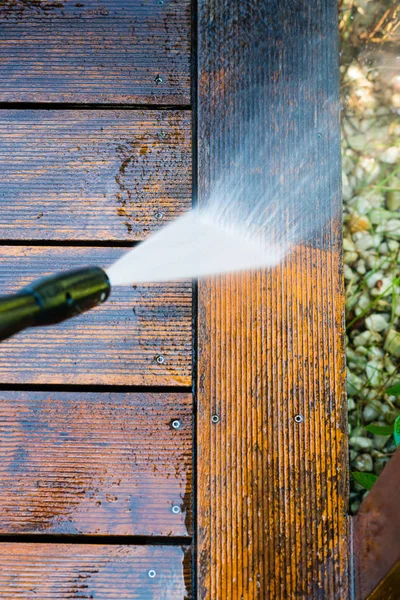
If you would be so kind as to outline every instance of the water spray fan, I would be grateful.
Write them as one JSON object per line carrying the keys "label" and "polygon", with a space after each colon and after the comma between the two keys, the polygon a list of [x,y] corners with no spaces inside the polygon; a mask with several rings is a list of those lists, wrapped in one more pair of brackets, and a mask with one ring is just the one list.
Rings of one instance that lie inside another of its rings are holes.
{"label": "water spray fan", "polygon": [[13,295],[0,297],[0,341],[28,327],[52,325],[80,314],[105,301],[109,296],[111,287],[156,282],[196,278],[204,276],[275,266],[283,259],[286,249],[283,245],[268,244],[239,226],[223,227],[209,216],[200,216],[194,209],[167,225],[140,244],[124,254],[106,270],[99,267],[90,267],[74,270],[40,279]]}
{"label": "water spray fan", "polygon": [[28,327],[51,325],[58,323],[87,311],[106,300],[110,294],[111,286],[107,273],[99,267],[87,267],[49,276],[38,280],[14,294],[0,297],[0,340],[3,340]]}

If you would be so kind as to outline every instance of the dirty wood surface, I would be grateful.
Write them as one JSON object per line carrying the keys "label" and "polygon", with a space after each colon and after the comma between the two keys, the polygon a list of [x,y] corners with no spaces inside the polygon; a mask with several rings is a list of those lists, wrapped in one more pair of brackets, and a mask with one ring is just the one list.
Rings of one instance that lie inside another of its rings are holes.
{"label": "dirty wood surface", "polygon": [[[198,190],[200,204],[204,206],[217,180],[235,181],[237,170],[250,191],[256,178],[259,194],[276,194],[284,228],[295,222],[297,239],[303,239],[281,267],[269,271],[199,281],[198,353],[197,480],[198,587],[200,599],[257,599],[284,600],[298,597],[343,600],[349,597],[347,498],[348,474],[346,416],[344,385],[343,296],[341,268],[340,140],[338,114],[337,3],[333,0],[230,3],[226,1],[199,0]],[[258,142],[269,150],[257,164]],[[247,195],[246,207],[258,199]],[[218,415],[220,422],[212,423],[212,415]],[[310,221],[317,224],[311,234]]]}
{"label": "dirty wood surface", "polygon": [[5,600],[31,599],[49,600],[79,598],[98,598],[102,600],[159,600],[163,598],[185,600],[191,599],[190,584],[190,552],[186,547],[158,546],[87,545],[8,543],[1,543],[0,548],[0,597]]}
{"label": "dirty wood surface", "polygon": [[163,104],[186,105],[190,104],[190,0],[149,1],[115,0],[104,2],[97,0],[60,0],[56,2],[41,0],[30,2],[23,0],[5,0],[0,7],[1,38],[0,43],[0,102],[17,102]]}
{"label": "dirty wood surface", "polygon": [[[159,385],[191,385],[192,331],[192,282],[175,283],[142,285],[116,288],[107,302],[95,309],[63,323],[51,327],[30,329],[2,342],[0,346],[0,383],[54,384]],[[90,265],[107,267],[127,249],[117,248],[22,246],[2,246],[0,250],[0,291],[5,294],[14,292],[37,278],[68,269]],[[161,365],[157,360],[158,356],[164,357]]]}
{"label": "dirty wood surface", "polygon": [[[190,394],[112,393],[6,392],[0,393],[0,534],[34,533],[184,536],[191,534],[192,451],[192,398]],[[175,430],[171,423],[180,419],[181,427]]]}
{"label": "dirty wood surface", "polygon": [[0,114],[0,162],[2,166],[2,178],[0,194],[0,240],[133,240],[141,240],[191,207],[191,111],[63,110],[2,110]]}

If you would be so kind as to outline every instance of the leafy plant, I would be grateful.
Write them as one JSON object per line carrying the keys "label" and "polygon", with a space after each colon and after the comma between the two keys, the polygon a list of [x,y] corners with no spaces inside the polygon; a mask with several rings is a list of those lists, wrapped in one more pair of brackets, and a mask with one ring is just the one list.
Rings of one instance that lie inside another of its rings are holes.
{"label": "leafy plant", "polygon": [[[400,414],[392,425],[378,425],[370,424],[365,427],[366,430],[374,435],[380,435],[384,436],[393,435],[396,447],[400,446]],[[378,476],[372,473],[355,471],[351,473],[354,480],[361,485],[368,491],[371,489],[378,477]],[[388,395],[393,395],[400,396],[400,384],[398,384],[387,390]]]}
{"label": "leafy plant", "polygon": [[[370,424],[365,427],[367,431],[375,435],[383,435],[381,436],[393,435],[396,447],[400,446],[400,414],[392,425],[378,425]],[[400,395],[400,383],[386,391],[391,395]],[[397,393],[394,393],[393,390],[397,390]]]}
{"label": "leafy plant", "polygon": [[376,481],[378,477],[377,475],[371,473],[361,472],[352,472],[351,474],[355,481],[364,487],[365,489],[370,490]]}
{"label": "leafy plant", "polygon": [[374,435],[379,435],[383,436],[392,435],[394,431],[393,425],[378,425],[370,424],[365,427],[366,430]]}

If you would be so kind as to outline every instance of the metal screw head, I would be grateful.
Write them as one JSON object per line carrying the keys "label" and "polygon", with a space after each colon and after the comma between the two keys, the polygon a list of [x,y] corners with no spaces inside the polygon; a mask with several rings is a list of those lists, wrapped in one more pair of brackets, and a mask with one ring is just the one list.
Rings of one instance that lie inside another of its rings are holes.
{"label": "metal screw head", "polygon": [[163,83],[163,80],[161,76],[159,75],[158,74],[155,78],[155,80],[156,84],[160,84]]}
{"label": "metal screw head", "polygon": [[171,427],[176,430],[180,429],[182,425],[182,424],[181,420],[177,419],[175,419],[171,421]]}
{"label": "metal screw head", "polygon": [[161,139],[165,139],[167,136],[166,132],[163,130],[162,130],[158,133],[158,137]]}
{"label": "metal screw head", "polygon": [[219,422],[220,420],[219,415],[215,414],[213,414],[211,418],[212,422],[213,423],[215,424]]}
{"label": "metal screw head", "polygon": [[155,578],[156,576],[156,571],[154,569],[150,569],[147,574],[148,574],[149,579],[150,578]]}
{"label": "metal screw head", "polygon": [[159,354],[156,358],[156,362],[159,364],[163,364],[165,363],[165,359],[164,356],[160,355]]}
{"label": "metal screw head", "polygon": [[294,417],[295,422],[297,423],[301,423],[304,419],[304,417],[302,415],[298,414]]}
{"label": "metal screw head", "polygon": [[156,212],[154,216],[157,220],[161,220],[164,216],[165,215],[161,212]]}
{"label": "metal screw head", "polygon": [[179,514],[181,511],[180,507],[177,505],[173,505],[172,508],[172,512],[175,514]]}

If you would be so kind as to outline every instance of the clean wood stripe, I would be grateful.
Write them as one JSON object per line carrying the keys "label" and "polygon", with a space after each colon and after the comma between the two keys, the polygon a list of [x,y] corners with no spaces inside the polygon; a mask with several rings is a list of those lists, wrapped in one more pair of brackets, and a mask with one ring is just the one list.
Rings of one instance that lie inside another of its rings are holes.
{"label": "clean wood stripe", "polygon": [[[0,383],[76,385],[191,385],[191,351],[192,287],[190,281],[163,285],[154,284],[114,289],[109,300],[95,309],[64,323],[50,327],[30,329],[2,342],[0,346]],[[106,267],[121,255],[122,249],[102,248],[1,247],[0,252],[0,293],[5,294],[14,292],[39,277],[76,267],[95,265]],[[159,364],[155,358],[162,355],[165,363]]]}
{"label": "clean wood stripe", "polygon": [[[191,534],[191,511],[192,474],[191,453],[192,423],[192,399],[190,394],[151,394],[0,392],[0,534],[19,534],[24,533],[165,536]],[[182,424],[177,430],[172,427],[174,419]]]}
{"label": "clean wood stripe", "polygon": [[0,6],[0,24],[1,30],[0,51],[2,58],[0,69],[0,102],[45,102],[153,104],[190,104],[190,2],[186,0],[143,2],[128,0],[117,0],[101,3],[97,0],[85,0],[81,2],[30,2],[7,0]]}
{"label": "clean wood stripe", "polygon": [[0,111],[0,159],[2,178],[0,189],[0,239],[17,240],[67,240],[136,241],[141,240],[191,207],[191,111],[55,110],[18,110]]}
{"label": "clean wood stripe", "polygon": [[187,600],[191,599],[191,558],[190,551],[178,547],[83,545],[25,544],[1,543],[0,548],[0,596],[5,600],[14,600],[30,598],[37,598],[41,600],[96,598],[103,600],[121,599],[130,600],[163,600],[178,599]]}

